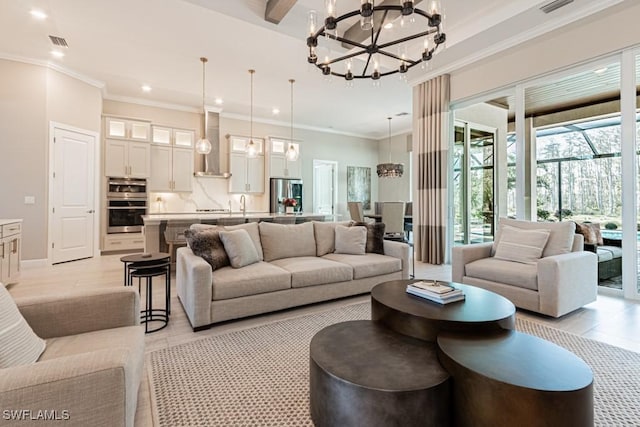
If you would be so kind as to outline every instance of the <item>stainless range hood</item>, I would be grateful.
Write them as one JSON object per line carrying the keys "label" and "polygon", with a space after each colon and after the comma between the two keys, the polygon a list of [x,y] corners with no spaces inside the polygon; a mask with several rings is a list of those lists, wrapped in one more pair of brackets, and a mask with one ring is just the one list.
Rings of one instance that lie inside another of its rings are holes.
{"label": "stainless range hood", "polygon": [[220,162],[221,158],[220,151],[219,113],[217,112],[207,110],[205,121],[206,131],[206,138],[210,141],[212,148],[210,153],[206,155],[196,154],[199,158],[197,164],[198,165],[197,170],[193,175],[197,177],[218,178],[228,178],[232,175],[227,172],[221,172],[221,166]]}

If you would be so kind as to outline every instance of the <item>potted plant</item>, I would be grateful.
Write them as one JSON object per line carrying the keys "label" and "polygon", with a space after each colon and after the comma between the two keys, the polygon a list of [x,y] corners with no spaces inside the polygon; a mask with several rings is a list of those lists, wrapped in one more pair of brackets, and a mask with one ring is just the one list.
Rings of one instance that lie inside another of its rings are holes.
{"label": "potted plant", "polygon": [[297,200],[293,198],[284,198],[282,202],[285,207],[285,213],[294,213],[294,209],[297,204]]}

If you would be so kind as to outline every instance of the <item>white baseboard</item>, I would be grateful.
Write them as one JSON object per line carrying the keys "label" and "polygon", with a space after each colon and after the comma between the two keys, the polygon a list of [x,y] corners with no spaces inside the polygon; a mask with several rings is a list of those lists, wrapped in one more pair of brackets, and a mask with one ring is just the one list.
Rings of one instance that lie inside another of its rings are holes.
{"label": "white baseboard", "polygon": [[21,260],[20,265],[21,269],[29,269],[45,267],[49,266],[48,259],[34,259],[32,260]]}

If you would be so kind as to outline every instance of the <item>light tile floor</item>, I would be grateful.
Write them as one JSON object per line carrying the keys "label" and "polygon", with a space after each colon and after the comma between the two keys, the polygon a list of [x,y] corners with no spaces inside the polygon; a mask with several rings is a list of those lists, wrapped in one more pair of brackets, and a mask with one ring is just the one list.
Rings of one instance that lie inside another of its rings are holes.
{"label": "light tile floor", "polygon": [[[563,317],[555,319],[529,312],[519,310],[519,314],[529,319],[589,338],[598,340],[640,353],[640,303],[600,294],[597,301]],[[24,270],[19,283],[8,287],[14,296],[29,295],[35,293],[54,292],[71,288],[87,288],[123,286],[123,266],[119,259],[123,255],[107,255],[94,258],[45,267]],[[365,295],[278,312],[219,324],[207,330],[194,333],[176,295],[175,288],[175,274],[172,274],[172,312],[169,325],[161,331],[145,335],[146,353],[159,349],[219,334],[305,314],[323,311],[331,308],[369,300],[369,296]],[[135,426],[147,426],[152,424],[149,383],[145,380],[141,387]],[[429,278],[443,280],[451,280],[451,269],[449,265],[437,266],[416,262],[415,269],[417,278]],[[154,301],[163,301],[163,288],[159,278],[154,290]]]}

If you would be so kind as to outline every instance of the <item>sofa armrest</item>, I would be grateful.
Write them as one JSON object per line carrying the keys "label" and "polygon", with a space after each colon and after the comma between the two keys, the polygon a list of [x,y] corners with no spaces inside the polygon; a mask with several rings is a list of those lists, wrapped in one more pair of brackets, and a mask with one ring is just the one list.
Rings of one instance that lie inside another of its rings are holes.
{"label": "sofa armrest", "polygon": [[177,294],[180,299],[193,328],[209,325],[211,322],[211,311],[212,293],[213,273],[211,265],[206,262],[202,257],[195,255],[189,247],[182,247],[177,250],[176,273],[176,282]]}
{"label": "sofa armrest", "polygon": [[384,254],[390,256],[401,259],[402,263],[402,275],[403,279],[409,279],[410,276],[409,271],[409,266],[410,256],[409,252],[410,246],[406,243],[389,240],[383,240],[384,250]]}
{"label": "sofa armrest", "polygon": [[540,306],[540,312],[556,317],[560,316],[583,305],[596,300],[597,296],[598,266],[598,259],[595,253],[585,251],[552,256],[540,259],[537,265],[538,287]]}
{"label": "sofa armrest", "polygon": [[462,280],[465,274],[465,265],[477,260],[490,257],[493,244],[491,241],[486,243],[472,244],[466,245],[454,246],[452,250],[452,281],[455,282],[462,283]]}
{"label": "sofa armrest", "polygon": [[[3,369],[0,378],[0,399],[3,411],[22,411],[23,416],[28,416],[30,410],[33,417],[41,410],[55,411],[59,417],[66,417],[74,425],[89,425],[132,426],[135,414],[135,406],[127,402],[137,402],[140,375],[128,378],[126,372],[142,368],[132,366],[136,361],[131,358],[128,351],[121,348],[116,348],[83,353],[46,360],[32,364]],[[14,419],[15,425],[33,425],[23,419]],[[62,426],[66,420],[61,420]]]}
{"label": "sofa armrest", "polygon": [[15,298],[16,304],[27,322],[38,336],[42,338],[48,338],[80,334],[80,333],[140,324],[140,304],[138,291],[132,287],[122,287],[102,289],[82,290],[74,290],[67,292]]}

